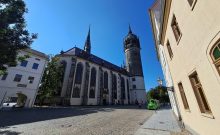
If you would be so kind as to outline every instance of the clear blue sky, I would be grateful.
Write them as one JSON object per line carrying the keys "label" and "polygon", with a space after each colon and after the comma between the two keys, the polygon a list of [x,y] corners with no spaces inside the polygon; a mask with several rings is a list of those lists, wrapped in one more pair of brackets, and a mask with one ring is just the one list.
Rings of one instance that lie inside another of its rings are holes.
{"label": "clear blue sky", "polygon": [[154,44],[148,12],[148,8],[152,5],[154,0],[25,0],[29,13],[25,15],[27,23],[28,30],[33,33],[38,33],[39,36],[37,40],[33,43],[32,48],[48,54],[56,54],[63,50],[67,50],[75,46],[83,48],[88,31],[89,25],[91,25],[91,35],[92,53],[102,58],[119,66],[122,64],[125,57],[123,50],[123,40],[128,32],[128,24],[130,23],[132,30],[140,39],[142,49],[141,51],[146,90],[156,86],[158,76],[162,77],[161,67],[157,59]]}

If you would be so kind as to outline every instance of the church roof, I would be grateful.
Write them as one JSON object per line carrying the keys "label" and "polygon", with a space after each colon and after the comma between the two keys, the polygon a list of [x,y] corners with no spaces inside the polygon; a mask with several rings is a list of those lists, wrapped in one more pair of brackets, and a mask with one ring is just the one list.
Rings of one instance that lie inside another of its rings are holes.
{"label": "church roof", "polygon": [[101,66],[107,68],[111,70],[113,70],[120,73],[125,75],[129,75],[130,74],[126,71],[127,70],[123,68],[109,62],[103,59],[92,54],[90,54],[83,50],[77,47],[74,47],[70,49],[65,52],[63,52],[58,56],[76,56],[78,57],[86,60]]}

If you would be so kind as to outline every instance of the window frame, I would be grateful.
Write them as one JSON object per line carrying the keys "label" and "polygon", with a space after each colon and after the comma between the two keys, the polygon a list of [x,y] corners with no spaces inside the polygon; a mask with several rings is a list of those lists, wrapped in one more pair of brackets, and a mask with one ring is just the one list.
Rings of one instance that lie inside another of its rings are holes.
{"label": "window frame", "polygon": [[[172,61],[174,54],[173,56],[173,52],[169,41],[168,39],[166,45],[169,56]],[[168,46],[169,46],[169,47],[168,48]]]}
{"label": "window frame", "polygon": [[176,85],[178,85],[179,90],[182,101],[183,105],[185,110],[190,111],[190,109],[187,97],[186,98],[185,90],[184,90],[182,82],[180,82]]}
{"label": "window frame", "polygon": [[[20,66],[23,67],[27,67],[28,61],[27,60],[23,60],[22,62],[21,60]],[[23,63],[26,62],[25,64]],[[24,64],[24,65],[23,66],[23,64]]]}
{"label": "window frame", "polygon": [[28,77],[29,84],[33,84],[35,77],[31,76]]}
{"label": "window frame", "polygon": [[216,59],[215,58],[213,54],[216,47],[219,49],[220,52],[220,38],[213,46],[211,49],[210,54],[212,61],[220,77],[220,57]]}
{"label": "window frame", "polygon": [[[193,72],[193,73],[189,75],[189,80],[190,80],[193,91],[198,105],[199,107],[200,112],[203,114],[205,114],[212,115],[212,111],[211,109],[205,93],[202,86],[201,82],[196,71]],[[209,110],[208,111],[206,107],[208,107]]]}
{"label": "window frame", "polygon": [[104,74],[103,79],[103,83],[104,89],[108,91],[109,87],[108,84],[109,86],[109,81],[108,83],[109,79],[109,77],[107,76],[109,76],[107,71],[105,71]]}
{"label": "window frame", "polygon": [[126,99],[125,84],[125,80],[124,77],[121,77],[121,99],[124,100]]}
{"label": "window frame", "polygon": [[90,77],[90,87],[89,94],[89,98],[95,98],[96,96],[96,84],[97,76],[97,72],[95,67],[94,66],[91,70]]}
{"label": "window frame", "polygon": [[78,62],[75,70],[77,71],[75,71],[76,73],[74,77],[74,85],[71,96],[73,98],[80,98],[81,94],[81,87],[83,79],[84,71],[84,64],[83,66],[82,62]]}
{"label": "window frame", "polygon": [[[37,70],[39,68],[39,64],[37,63],[33,63],[32,68],[33,69]],[[37,66],[35,69],[36,64]]]}
{"label": "window frame", "polygon": [[22,75],[20,74],[15,74],[15,76],[13,80],[15,82],[20,82],[22,78]]}
{"label": "window frame", "polygon": [[[175,41],[176,39],[177,44],[179,44],[179,42],[182,36],[182,33],[180,29],[179,24],[177,21],[177,19],[174,13],[171,21],[171,28],[174,35]],[[174,31],[176,30],[177,28],[179,32]],[[176,28],[173,27],[176,26]]]}

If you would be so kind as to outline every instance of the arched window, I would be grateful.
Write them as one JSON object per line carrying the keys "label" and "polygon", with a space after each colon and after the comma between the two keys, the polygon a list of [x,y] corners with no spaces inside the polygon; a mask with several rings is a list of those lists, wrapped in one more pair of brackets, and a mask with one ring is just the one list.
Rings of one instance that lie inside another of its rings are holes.
{"label": "arched window", "polygon": [[128,98],[128,102],[130,102],[130,93],[129,82],[127,78],[127,92]]}
{"label": "arched window", "polygon": [[104,89],[108,89],[108,74],[106,70],[104,73]]}
{"label": "arched window", "polygon": [[122,76],[121,79],[121,99],[125,99],[125,80]]}
{"label": "arched window", "polygon": [[96,69],[93,67],[91,71],[90,82],[90,87],[89,98],[95,98],[95,94],[96,80]]}
{"label": "arched window", "polygon": [[211,55],[214,63],[219,74],[220,76],[220,42],[218,42],[213,48],[211,51]]}
{"label": "arched window", "polygon": [[113,98],[116,99],[117,99],[117,78],[115,74],[113,76]]}
{"label": "arched window", "polygon": [[75,82],[73,91],[72,96],[72,97],[79,98],[80,96],[80,92],[82,80],[83,71],[83,67],[82,63],[78,63],[77,66],[75,78]]}

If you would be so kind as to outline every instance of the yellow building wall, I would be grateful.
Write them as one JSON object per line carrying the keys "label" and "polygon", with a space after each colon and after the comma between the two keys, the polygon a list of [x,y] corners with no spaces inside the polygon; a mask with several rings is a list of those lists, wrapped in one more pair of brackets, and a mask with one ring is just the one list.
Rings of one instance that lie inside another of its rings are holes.
{"label": "yellow building wall", "polygon": [[[180,111],[184,122],[186,126],[191,128],[199,134],[204,135],[220,135],[220,77],[212,61],[209,53],[211,48],[220,38],[220,0],[197,0],[197,1],[193,9],[190,6],[186,0],[172,0],[171,8],[169,17],[164,46],[166,51],[166,56],[168,60],[170,67],[171,74],[173,79],[177,97],[180,107]],[[193,71],[197,72],[199,78],[214,118],[206,116],[201,113],[190,82],[189,76]],[[171,23],[173,16],[174,13],[180,29],[182,34],[181,38],[179,42],[176,41],[171,27]],[[182,82],[187,99],[190,107],[190,111],[186,111],[183,106],[183,103],[180,94],[179,89],[177,85],[180,82]],[[171,61],[166,46],[167,39],[169,40],[173,53],[173,57]]]}

